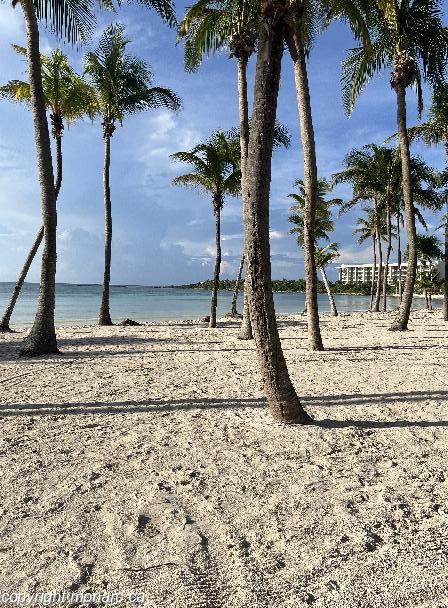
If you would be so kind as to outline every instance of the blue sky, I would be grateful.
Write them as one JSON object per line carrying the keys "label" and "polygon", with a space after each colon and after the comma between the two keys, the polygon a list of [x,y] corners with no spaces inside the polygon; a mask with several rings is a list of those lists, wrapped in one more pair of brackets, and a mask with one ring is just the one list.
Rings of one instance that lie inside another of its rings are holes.
{"label": "blue sky", "polygon": [[[98,28],[93,41],[94,46],[103,28],[114,20],[124,23],[131,41],[128,51],[147,60],[154,70],[154,84],[173,88],[184,99],[182,112],[153,111],[130,117],[114,135],[112,143],[111,187],[114,228],[112,283],[153,285],[186,283],[211,278],[214,250],[214,219],[210,201],[198,192],[171,186],[171,179],[185,169],[169,160],[170,153],[190,148],[218,128],[227,129],[237,125],[236,64],[225,52],[206,60],[198,74],[186,74],[183,68],[183,48],[175,45],[175,33],[159,21],[155,14],[144,8],[126,5],[115,14],[98,14]],[[341,169],[344,155],[352,149],[373,142],[380,144],[395,131],[395,99],[385,73],[367,86],[352,117],[346,118],[342,107],[339,81],[341,64],[346,49],[355,45],[350,33],[343,24],[334,24],[318,39],[310,57],[309,71],[320,176],[328,176]],[[101,283],[103,270],[103,214],[102,181],[103,144],[100,124],[84,121],[73,124],[63,137],[64,177],[58,204],[58,282]],[[0,281],[14,281],[40,225],[40,207],[31,114],[27,108],[0,100]],[[292,143],[289,149],[275,151],[271,193],[271,229],[272,273],[274,278],[295,278],[303,276],[303,258],[288,230],[289,193],[296,178],[302,176],[302,159],[292,67],[289,58],[284,56],[278,117],[290,130]],[[25,43],[23,20],[20,8],[12,9],[9,4],[0,4],[0,81],[26,77],[24,61],[10,48],[10,43]],[[233,277],[237,271],[242,247],[241,200],[227,199],[223,213],[223,277]],[[370,247],[358,247],[352,233],[360,209],[337,219],[334,239],[340,244],[342,263],[370,262]],[[417,144],[412,152],[422,154],[434,167],[442,167],[443,149],[429,149]],[[62,45],[78,71],[82,71],[82,63],[86,48],[77,49]],[[45,53],[59,44],[49,32],[41,28],[41,48]],[[409,124],[416,122],[415,95],[409,94]],[[28,279],[38,282],[40,260],[36,259]],[[252,93],[255,58],[250,65],[249,89]],[[351,190],[345,187],[335,190],[336,195],[347,198]],[[430,226],[437,226],[437,218],[428,217]],[[182,14],[184,5],[179,5],[177,13]]]}

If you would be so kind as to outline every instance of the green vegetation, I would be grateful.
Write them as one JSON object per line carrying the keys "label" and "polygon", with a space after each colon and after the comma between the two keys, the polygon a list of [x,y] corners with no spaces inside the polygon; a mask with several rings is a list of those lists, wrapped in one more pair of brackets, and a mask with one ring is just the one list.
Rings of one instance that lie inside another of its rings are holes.
{"label": "green vegetation", "polygon": [[[328,282],[334,294],[366,295],[370,295],[371,287],[371,283],[362,283],[346,284],[338,281],[336,282]],[[306,283],[304,279],[293,280],[289,279],[272,280],[273,292],[305,292]],[[201,289],[210,291],[213,287],[213,280],[209,280],[195,283],[182,285],[175,285],[163,286],[166,288],[191,289]],[[219,290],[234,291],[236,280],[219,280]],[[326,289],[323,281],[318,281],[318,293],[325,293]],[[388,293],[392,296],[395,292],[394,286],[388,286]]]}

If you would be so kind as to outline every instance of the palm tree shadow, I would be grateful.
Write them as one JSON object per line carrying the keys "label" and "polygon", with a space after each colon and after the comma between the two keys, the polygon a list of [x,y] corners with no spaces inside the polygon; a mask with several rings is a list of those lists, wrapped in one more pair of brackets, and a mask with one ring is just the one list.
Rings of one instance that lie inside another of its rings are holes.
{"label": "palm tree shadow", "polygon": [[[35,416],[62,416],[96,414],[118,415],[142,413],[165,414],[181,411],[214,410],[235,409],[233,410],[258,409],[266,407],[266,398],[201,398],[199,399],[160,400],[148,400],[140,401],[132,400],[113,402],[97,402],[46,404],[29,404],[23,403],[0,406],[0,417]],[[365,405],[374,397],[374,404],[383,401],[421,401],[447,399],[448,391],[437,391],[431,392],[418,391],[409,393],[391,393],[368,395],[342,395],[315,397],[303,397],[302,402],[306,408],[333,405],[352,405],[361,404]],[[352,427],[371,429],[379,429],[417,427],[424,428],[435,427],[448,427],[448,420],[410,420],[400,419],[396,420],[322,419],[313,421],[313,425],[325,429],[340,429]]]}

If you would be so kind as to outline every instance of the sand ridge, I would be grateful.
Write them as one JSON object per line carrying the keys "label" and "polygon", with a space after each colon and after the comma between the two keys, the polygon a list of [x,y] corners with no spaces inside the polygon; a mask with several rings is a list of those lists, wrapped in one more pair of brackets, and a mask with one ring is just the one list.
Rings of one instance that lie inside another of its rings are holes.
{"label": "sand ridge", "polygon": [[266,410],[253,344],[237,340],[237,323],[223,320],[215,331],[194,323],[150,324],[140,327],[82,327],[57,329],[63,355],[31,360],[16,359],[22,333],[0,336],[1,466],[0,590],[143,590],[147,606],[161,608],[265,608],[448,607],[448,503],[446,377],[448,332],[439,312],[414,312],[408,333],[389,333],[390,315],[355,314],[321,318],[326,352],[308,352],[304,317],[280,317],[281,338],[294,384],[317,424],[307,427],[284,427],[272,421]]}

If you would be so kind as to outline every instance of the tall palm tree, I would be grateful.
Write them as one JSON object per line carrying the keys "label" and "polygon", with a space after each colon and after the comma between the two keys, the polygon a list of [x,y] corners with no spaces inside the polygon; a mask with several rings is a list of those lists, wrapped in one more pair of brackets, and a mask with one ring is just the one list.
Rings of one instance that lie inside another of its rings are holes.
{"label": "tall palm tree", "polygon": [[199,144],[189,151],[175,153],[170,157],[175,161],[186,163],[192,166],[192,172],[176,177],[173,181],[173,185],[179,185],[196,188],[212,196],[212,203],[215,220],[215,229],[216,251],[209,328],[216,328],[216,316],[221,260],[221,213],[226,196],[238,196],[241,190],[241,175],[239,162],[235,162],[234,141],[226,136],[221,130],[211,136],[210,140],[203,144]]}
{"label": "tall palm tree", "polygon": [[[427,146],[443,144],[445,152],[445,163],[448,169],[448,83],[437,83],[433,91],[432,104],[428,113],[428,120],[424,123],[411,127],[408,131],[411,139],[422,139]],[[444,286],[444,301],[443,308],[444,320],[448,322],[448,208],[444,223],[444,273],[445,277]]]}
{"label": "tall palm tree", "polygon": [[57,221],[55,185],[49,132],[46,114],[45,96],[43,91],[40,53],[38,20],[42,19],[52,27],[56,33],[70,40],[83,41],[87,38],[94,25],[94,18],[89,1],[80,3],[70,0],[65,0],[34,2],[30,0],[12,0],[13,8],[20,4],[23,12],[26,27],[28,72],[30,91],[30,103],[33,115],[39,180],[41,195],[42,223],[44,228],[44,249],[42,254],[40,284],[38,303],[34,323],[19,352],[20,356],[34,356],[58,352],[54,321],[56,262],[56,229]]}
{"label": "tall palm tree", "polygon": [[285,22],[283,13],[277,10],[276,4],[270,0],[261,4],[253,109],[251,122],[246,170],[243,186],[243,195],[245,219],[245,235],[248,275],[250,283],[250,304],[253,333],[269,408],[274,418],[286,423],[307,423],[312,419],[303,409],[290,378],[280,341],[275,313],[272,289],[269,234],[269,202],[272,152],[283,48]]}
{"label": "tall palm tree", "polygon": [[112,216],[110,190],[110,159],[111,139],[116,129],[117,121],[121,126],[125,116],[146,110],[163,107],[172,110],[178,110],[181,104],[180,100],[174,92],[166,88],[152,87],[152,73],[149,65],[144,61],[126,53],[126,48],[130,41],[125,36],[124,25],[112,24],[103,32],[96,50],[87,54],[85,60],[85,72],[89,76],[96,93],[96,110],[102,119],[104,146],[104,166],[103,175],[105,218],[105,260],[102,298],[99,316],[99,325],[112,325],[110,313],[110,280],[112,245]]}
{"label": "tall palm tree", "polygon": [[332,315],[337,317],[338,313],[335,301],[328,280],[326,272],[326,267],[330,264],[334,263],[340,256],[337,243],[333,242],[321,247],[317,247],[315,250],[315,262],[316,266],[321,272],[322,278],[326,289],[330,304]]}
{"label": "tall palm tree", "polygon": [[[222,49],[228,50],[230,57],[236,58],[237,66],[240,152],[241,175],[244,182],[245,166],[248,152],[249,132],[249,115],[247,85],[247,68],[249,60],[256,48],[258,7],[255,3],[244,0],[224,0],[220,2],[213,0],[199,0],[188,8],[178,30],[180,38],[185,38],[185,66],[188,72],[198,70],[204,56]],[[249,286],[248,273],[246,273],[244,296],[244,305],[243,318],[238,338],[246,340],[253,338],[249,310]],[[242,264],[245,258],[243,245]]]}
{"label": "tall palm tree", "polygon": [[[41,195],[41,203],[44,232],[44,247],[41,263],[41,276],[38,303],[34,323],[19,352],[19,356],[34,356],[58,352],[54,321],[56,262],[56,231],[57,221],[55,187],[49,132],[45,104],[40,59],[38,21],[43,20],[59,36],[63,37],[69,42],[85,42],[93,31],[95,24],[92,0],[43,0],[38,2],[34,0],[11,0],[12,7],[21,6],[25,21],[27,41],[27,56],[30,92],[30,103],[33,115],[39,180]],[[139,0],[140,3],[154,9],[162,19],[171,25],[175,23],[174,9],[171,0]],[[112,8],[114,0],[101,0],[101,6]]]}
{"label": "tall palm tree", "polygon": [[368,79],[386,67],[392,67],[390,83],[397,97],[397,120],[402,170],[402,184],[406,221],[406,228],[409,247],[409,257],[404,292],[398,316],[390,327],[391,331],[402,331],[407,329],[411,309],[417,264],[415,219],[411,181],[410,148],[406,114],[406,91],[411,85],[416,84],[418,96],[418,108],[421,113],[423,102],[421,83],[423,79],[427,80],[433,85],[443,81],[448,53],[448,32],[442,21],[442,0],[371,0],[364,9],[366,20],[370,29],[371,44],[368,49],[360,48],[351,50],[344,63],[342,79],[345,103],[348,113],[352,111],[355,102]]}
{"label": "tall palm tree", "polygon": [[304,168],[303,172],[306,197],[306,217],[304,237],[304,253],[306,284],[306,306],[308,318],[308,331],[310,347],[314,350],[323,350],[323,345],[320,331],[317,300],[317,278],[314,253],[315,241],[313,234],[317,203],[318,174],[311,99],[309,85],[307,60],[315,36],[322,30],[325,23],[335,19],[343,19],[348,23],[357,39],[362,40],[364,46],[369,45],[369,33],[362,13],[357,4],[363,5],[365,0],[289,0],[283,9],[286,13],[285,40],[293,63],[301,136]]}
{"label": "tall palm tree", "polygon": [[[94,102],[94,95],[93,91],[83,78],[75,73],[69,62],[68,58],[61,50],[56,49],[48,56],[41,54],[42,81],[46,107],[49,114],[56,151],[56,169],[55,198],[57,199],[61,188],[63,168],[62,153],[62,139],[64,128],[64,121],[68,124],[91,112]],[[25,261],[14,289],[9,303],[0,322],[0,331],[5,332],[10,331],[10,320],[17,300],[30,267],[44,236],[44,226],[39,231]],[[0,87],[0,96],[16,102],[24,103],[29,107],[31,99],[30,83],[20,80],[13,80]],[[12,46],[20,55],[26,56],[26,49],[17,45]]]}
{"label": "tall palm tree", "polygon": [[[326,179],[318,178],[317,185],[316,208],[314,227],[314,255],[316,267],[320,269],[330,300],[331,307],[333,314],[337,315],[335,303],[330,291],[325,271],[325,266],[332,262],[332,255],[336,259],[337,245],[333,243],[329,246],[319,248],[319,240],[330,241],[329,234],[334,231],[334,223],[332,218],[331,207],[335,205],[341,205],[342,201],[338,199],[327,200],[326,197],[331,190],[330,184]],[[291,214],[288,219],[294,226],[289,232],[296,235],[298,246],[303,249],[305,241],[305,231],[307,212],[307,199],[304,180],[299,179],[293,184],[299,188],[299,193],[292,193],[287,195],[294,200],[294,204],[291,208]]]}

